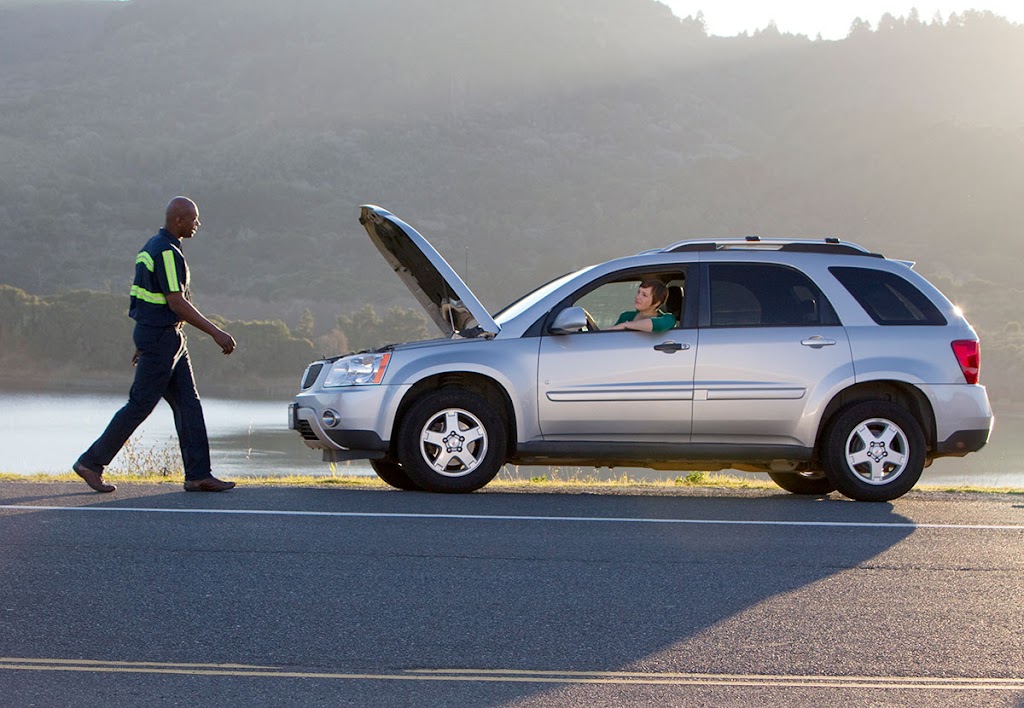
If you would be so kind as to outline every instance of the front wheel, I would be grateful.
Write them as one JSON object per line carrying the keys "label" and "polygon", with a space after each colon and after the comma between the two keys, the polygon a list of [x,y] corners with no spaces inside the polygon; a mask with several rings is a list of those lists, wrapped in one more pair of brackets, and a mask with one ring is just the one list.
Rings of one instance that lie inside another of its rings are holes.
{"label": "front wheel", "polygon": [[769,477],[781,488],[793,494],[823,496],[836,490],[836,485],[824,474],[820,472],[769,472]]}
{"label": "front wheel", "polygon": [[888,501],[899,497],[908,492],[918,482],[924,467],[926,442],[921,427],[915,418],[901,406],[887,401],[866,401],[850,405],[839,414],[827,429],[823,450],[826,474],[840,492],[857,501]]}
{"label": "front wheel", "polygon": [[428,394],[414,404],[405,417],[400,431],[397,450],[400,463],[410,479],[424,490],[436,492],[463,493],[480,489],[493,479],[505,461],[507,435],[503,420],[487,401],[477,394],[460,389],[446,388]]}
{"label": "front wheel", "polygon": [[421,491],[423,488],[410,479],[408,475],[402,467],[396,463],[388,460],[380,459],[371,459],[370,462],[371,467],[380,479],[389,485],[398,489],[406,491]]}

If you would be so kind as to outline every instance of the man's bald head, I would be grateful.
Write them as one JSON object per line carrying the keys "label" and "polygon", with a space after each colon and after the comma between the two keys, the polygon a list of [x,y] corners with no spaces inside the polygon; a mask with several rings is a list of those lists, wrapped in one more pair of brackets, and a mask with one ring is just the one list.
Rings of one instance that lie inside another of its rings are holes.
{"label": "man's bald head", "polygon": [[198,206],[190,199],[183,196],[176,196],[168,203],[165,213],[165,229],[179,239],[190,238],[194,235],[200,224],[199,220]]}

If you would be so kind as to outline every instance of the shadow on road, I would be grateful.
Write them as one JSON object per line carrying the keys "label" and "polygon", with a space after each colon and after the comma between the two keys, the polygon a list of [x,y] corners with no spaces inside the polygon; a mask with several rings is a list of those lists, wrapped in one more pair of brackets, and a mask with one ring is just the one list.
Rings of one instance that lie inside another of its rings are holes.
{"label": "shadow on road", "polygon": [[[535,671],[617,671],[633,667],[749,609],[871,561],[914,532],[908,520],[888,505],[783,496],[737,497],[676,497],[490,493],[458,497],[377,491],[245,488],[223,495],[187,495],[178,488],[153,487],[131,498],[95,497],[90,507],[351,512],[365,516],[51,512],[0,513],[0,536],[6,540],[0,592],[12,607],[0,620],[0,655],[135,661],[240,663],[334,671],[400,672],[412,669],[489,669]],[[15,485],[0,485],[0,504],[61,505],[83,501],[78,493],[18,496]],[[685,656],[660,670],[685,671],[715,670],[714,657]],[[117,610],[100,618],[81,611],[83,591]],[[521,683],[510,692],[524,698],[552,687]],[[893,524],[887,527],[827,526],[817,522]]]}

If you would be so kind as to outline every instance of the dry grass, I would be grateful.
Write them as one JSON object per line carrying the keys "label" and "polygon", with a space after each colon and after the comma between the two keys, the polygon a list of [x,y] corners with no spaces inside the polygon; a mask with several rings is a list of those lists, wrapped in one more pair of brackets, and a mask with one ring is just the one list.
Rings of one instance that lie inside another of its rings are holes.
{"label": "dry grass", "polygon": [[[526,477],[505,470],[483,490],[497,492],[585,493],[600,494],[680,494],[690,490],[747,491],[782,491],[769,480],[742,478],[719,473],[696,472],[666,480],[643,480],[624,475],[613,480],[599,479],[593,475],[553,468],[547,475]],[[391,489],[375,476],[335,474],[327,476],[294,475],[242,477],[234,480],[247,487],[311,487],[377,489]],[[134,468],[124,465],[105,474],[104,478],[114,483],[182,484],[183,478],[180,468],[171,469],[160,455],[156,455],[157,464],[150,468]],[[1024,489],[1009,487],[979,487],[967,485],[917,485],[915,492],[998,494],[1024,495]],[[0,481],[53,482],[80,482],[79,478],[70,472],[61,474],[24,474],[0,473]],[[140,456],[135,460],[147,460],[149,456]]]}
{"label": "dry grass", "polygon": [[175,438],[162,445],[143,450],[133,437],[124,445],[112,464],[105,472],[105,477],[118,480],[138,478],[145,479],[153,478],[182,481],[183,475],[183,463],[179,447]]}
{"label": "dry grass", "polygon": [[[529,474],[537,469],[506,465],[485,489],[494,492],[546,492],[614,494],[676,494],[695,489],[730,491],[782,491],[767,478],[739,477],[724,473],[691,472],[668,479],[651,480],[632,477],[625,473],[614,479],[600,478],[589,468],[551,466],[541,475]],[[133,438],[124,446],[104,475],[105,480],[117,483],[178,484],[183,483],[183,463],[176,439],[172,438],[165,445],[143,449]],[[330,476],[286,475],[247,476],[235,479],[246,486],[285,487],[337,487],[391,489],[388,485],[375,476],[339,473],[339,468],[332,464]],[[1001,494],[1024,495],[1024,489],[1011,487],[983,487],[968,485],[917,485],[913,491],[922,492]],[[73,472],[58,474],[41,473],[27,475],[0,472],[0,481],[63,482],[80,481]]]}

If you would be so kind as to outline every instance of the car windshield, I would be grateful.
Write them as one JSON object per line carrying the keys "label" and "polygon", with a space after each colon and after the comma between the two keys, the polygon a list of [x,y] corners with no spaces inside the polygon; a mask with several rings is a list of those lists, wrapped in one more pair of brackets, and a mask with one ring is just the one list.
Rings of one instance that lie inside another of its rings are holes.
{"label": "car windshield", "polygon": [[518,316],[567,282],[592,269],[594,266],[587,267],[561,276],[539,287],[503,308],[494,317],[495,321],[500,325]]}

